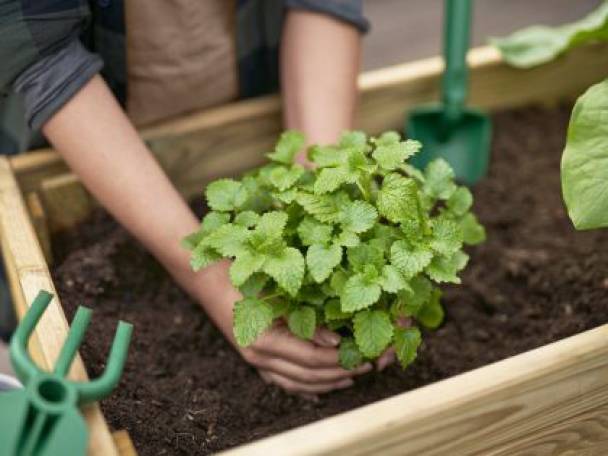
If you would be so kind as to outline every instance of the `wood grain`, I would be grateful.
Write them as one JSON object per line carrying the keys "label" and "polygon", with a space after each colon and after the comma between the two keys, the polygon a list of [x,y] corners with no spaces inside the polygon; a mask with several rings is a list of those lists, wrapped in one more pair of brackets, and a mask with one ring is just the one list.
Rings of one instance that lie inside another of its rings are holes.
{"label": "wood grain", "polygon": [[[7,159],[0,156],[0,231],[2,252],[11,285],[12,295],[18,316],[22,317],[41,288],[55,295],[36,328],[32,344],[32,358],[43,369],[49,370],[54,365],[62,347],[68,330],[68,325],[57,295],[39,243],[32,225],[28,217],[26,206]],[[89,454],[107,456],[118,455],[110,433],[97,404],[92,404],[82,410],[90,430]],[[73,364],[68,378],[79,381],[84,381],[88,378],[82,361],[78,355]]]}
{"label": "wood grain", "polygon": [[25,199],[30,217],[45,258],[47,265],[52,265],[53,261],[50,235],[48,228],[48,222],[46,212],[43,207],[39,196],[37,192],[30,192]]}
{"label": "wood grain", "polygon": [[127,431],[121,430],[113,433],[112,436],[116,445],[118,452],[119,456],[137,456],[137,452]]}

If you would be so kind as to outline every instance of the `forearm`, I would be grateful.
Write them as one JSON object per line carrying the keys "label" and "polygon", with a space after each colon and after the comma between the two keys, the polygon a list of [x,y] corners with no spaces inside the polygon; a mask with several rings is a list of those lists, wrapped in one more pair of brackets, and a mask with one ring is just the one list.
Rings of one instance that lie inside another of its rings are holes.
{"label": "forearm", "polygon": [[281,51],[281,68],[285,127],[297,129],[306,133],[309,143],[325,144],[334,142],[343,130],[352,129],[357,98],[357,76],[359,71],[361,47],[359,31],[352,26],[320,14],[290,9],[286,18]]}
{"label": "forearm", "polygon": [[179,240],[199,227],[195,216],[171,183],[151,154],[117,103],[101,78],[96,76],[43,126],[43,132],[97,200],[150,251],[154,254],[184,289],[201,301],[219,291],[221,279],[228,280],[224,269],[212,268],[196,275],[189,267],[189,253],[180,247]]}

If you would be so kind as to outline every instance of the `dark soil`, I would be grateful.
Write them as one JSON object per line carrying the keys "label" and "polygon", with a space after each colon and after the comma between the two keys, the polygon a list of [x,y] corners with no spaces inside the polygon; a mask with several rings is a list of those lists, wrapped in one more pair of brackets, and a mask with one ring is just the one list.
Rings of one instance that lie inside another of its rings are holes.
{"label": "dark soil", "polygon": [[445,288],[446,323],[436,332],[427,335],[415,364],[405,372],[396,367],[360,378],[353,388],[324,396],[316,403],[288,395],[262,381],[218,333],[200,309],[177,288],[156,262],[105,213],[99,212],[75,232],[62,235],[55,243],[57,262],[53,272],[60,295],[70,317],[77,305],[85,303],[96,310],[82,352],[91,375],[96,376],[102,370],[118,318],[135,323],[134,338],[122,383],[113,395],[101,403],[111,427],[128,430],[141,455],[182,454],[205,454],[257,439],[442,379],[592,328],[608,321],[608,231],[575,232],[563,209],[559,181],[559,165],[570,108],[551,109],[531,108],[496,114],[493,160],[489,176],[475,188],[475,211],[488,230],[488,242],[472,250],[472,257],[462,286]]}

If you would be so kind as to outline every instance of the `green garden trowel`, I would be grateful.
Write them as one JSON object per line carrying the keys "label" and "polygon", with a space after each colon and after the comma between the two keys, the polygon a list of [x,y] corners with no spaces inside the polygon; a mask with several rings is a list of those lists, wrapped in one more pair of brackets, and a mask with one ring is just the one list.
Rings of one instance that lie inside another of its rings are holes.
{"label": "green garden trowel", "polygon": [[119,382],[127,354],[132,332],[132,325],[120,321],[105,370],[101,377],[89,382],[70,382],[65,377],[81,343],[91,317],[91,310],[84,307],[79,307],[52,373],[41,371],[32,361],[27,352],[28,339],[52,298],[50,293],[41,290],[15,332],[10,345],[11,363],[24,388],[0,393],[0,456],[51,456],[86,455],[88,440],[88,432],[85,421],[77,407],[99,400],[109,395]]}
{"label": "green garden trowel", "polygon": [[470,39],[471,0],[445,0],[444,37],[444,57],[446,65],[442,81],[442,99],[440,105],[418,107],[410,112],[406,126],[406,134],[411,138],[419,141],[424,145],[421,153],[413,157],[412,164],[423,169],[431,160],[440,157],[448,161],[453,168],[457,179],[467,184],[474,184],[485,175],[488,166],[491,136],[491,122],[488,116],[482,112],[465,106],[467,96],[468,72],[466,57]]}

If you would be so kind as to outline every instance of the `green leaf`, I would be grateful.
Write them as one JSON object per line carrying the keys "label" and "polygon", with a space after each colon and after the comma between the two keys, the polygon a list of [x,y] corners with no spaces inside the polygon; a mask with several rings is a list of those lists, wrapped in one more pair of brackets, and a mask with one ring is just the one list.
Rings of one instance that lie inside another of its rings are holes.
{"label": "green leaf", "polygon": [[346,162],[347,158],[347,154],[345,150],[341,150],[334,146],[314,146],[310,148],[309,159],[315,163],[319,168],[332,167],[336,167]]}
{"label": "green leaf", "polygon": [[224,256],[230,257],[235,256],[247,249],[247,244],[250,234],[249,230],[244,227],[231,224],[227,224],[220,227],[206,237],[201,243],[216,250]]}
{"label": "green leaf", "polygon": [[235,303],[234,312],[234,332],[235,338],[238,344],[243,347],[250,345],[266,330],[270,327],[273,321],[273,310],[269,304],[261,300],[253,298],[246,298]]}
{"label": "green leaf", "polygon": [[381,189],[378,193],[377,203],[380,214],[395,223],[401,222],[405,220],[418,220],[419,215],[418,212],[418,188],[416,182],[412,179],[403,177],[394,173],[386,176],[383,181]]}
{"label": "green leaf", "polygon": [[288,326],[291,332],[298,337],[304,339],[311,339],[314,335],[316,327],[316,312],[312,307],[306,306],[300,306],[290,312],[288,318]]}
{"label": "green leaf", "polygon": [[363,273],[357,273],[349,278],[345,283],[340,293],[341,309],[345,312],[351,312],[366,308],[377,302],[380,297],[381,291],[380,286],[376,283],[365,280]]}
{"label": "green leaf", "polygon": [[339,296],[342,292],[345,284],[348,278],[346,274],[343,270],[336,270],[332,275],[330,281],[330,286],[333,291],[335,296]]}
{"label": "green leaf", "polygon": [[589,88],[586,93],[578,99],[573,110],[568,129],[566,148],[563,153],[561,165],[561,177],[562,191],[569,215],[576,229],[590,229],[608,226],[608,79]]}
{"label": "green leaf", "polygon": [[443,200],[448,200],[456,190],[456,186],[453,181],[454,177],[453,169],[450,166],[444,159],[438,158],[429,163],[425,170],[425,182],[423,188],[425,192],[431,197]]}
{"label": "green leaf", "polygon": [[476,217],[473,213],[467,213],[459,222],[460,228],[463,234],[463,240],[465,244],[470,245],[476,245],[486,240],[486,233],[485,229],[478,221]]}
{"label": "green leaf", "polygon": [[229,272],[232,284],[237,288],[244,284],[248,280],[251,275],[260,270],[265,260],[264,256],[245,251],[236,257],[231,266]]}
{"label": "green leaf", "polygon": [[245,211],[240,213],[235,217],[234,224],[241,226],[247,227],[247,228],[255,226],[261,217],[256,213],[252,211]]}
{"label": "green leaf", "polygon": [[385,265],[384,252],[378,246],[368,243],[362,243],[347,250],[348,263],[350,268],[357,272],[362,272],[367,265],[373,265],[378,271]]}
{"label": "green leaf", "polygon": [[339,235],[335,239],[335,243],[342,246],[347,247],[354,247],[360,244],[360,240],[359,236],[355,233],[348,231],[341,231]]}
{"label": "green leaf", "polygon": [[377,219],[378,214],[375,208],[370,204],[364,201],[354,201],[345,205],[344,205],[340,213],[340,222],[344,230],[355,233],[362,233],[373,227]]}
{"label": "green leaf", "polygon": [[220,179],[209,184],[206,189],[206,195],[208,204],[213,210],[222,211],[229,211],[237,209],[243,205],[247,201],[248,195],[247,191],[240,182],[238,182],[232,179]]}
{"label": "green leaf", "polygon": [[447,206],[450,211],[454,214],[458,216],[462,216],[471,208],[473,201],[473,197],[470,191],[467,187],[458,187],[454,193],[450,197],[447,202]]}
{"label": "green leaf", "polygon": [[431,279],[438,283],[443,283],[443,282],[459,284],[461,283],[461,279],[456,274],[465,267],[469,258],[464,252],[459,251],[450,256],[440,256],[434,257],[430,264],[424,269]]}
{"label": "green leaf", "polygon": [[298,249],[292,247],[288,247],[276,255],[269,256],[264,265],[263,270],[276,281],[279,286],[292,296],[295,297],[300,289],[304,275],[305,267],[304,258]]}
{"label": "green leaf", "polygon": [[296,198],[298,193],[295,187],[291,189],[281,192],[274,192],[272,193],[272,197],[286,204],[291,204]]}
{"label": "green leaf", "polygon": [[366,145],[367,141],[367,137],[365,133],[361,131],[346,131],[341,134],[339,142],[339,147],[361,147]]}
{"label": "green leaf", "polygon": [[433,255],[430,249],[420,245],[411,245],[404,241],[397,241],[391,246],[390,255],[391,264],[395,266],[404,276],[407,280],[421,272],[429,265],[433,257]]}
{"label": "green leaf", "polygon": [[304,192],[300,192],[296,198],[297,203],[307,212],[318,220],[325,223],[332,223],[337,221],[339,211],[335,203],[333,195],[316,195]]}
{"label": "green leaf", "polygon": [[420,142],[412,140],[407,140],[407,141],[385,144],[380,144],[372,154],[373,157],[381,168],[390,171],[397,169],[409,158],[419,151],[422,146]]}
{"label": "green leaf", "polygon": [[320,244],[314,244],[307,249],[306,261],[309,271],[313,278],[317,283],[321,283],[328,278],[336,266],[341,263],[342,255],[342,249],[338,244],[333,244],[329,246],[325,246]]}
{"label": "green leaf", "polygon": [[344,168],[322,168],[314,184],[314,194],[320,194],[329,193],[334,191],[342,185],[351,181],[349,174]]}
{"label": "green leaf", "polygon": [[504,60],[511,65],[520,68],[530,68],[551,61],[559,55],[572,48],[591,41],[600,40],[608,40],[608,3],[603,2],[595,10],[579,21],[555,27],[536,25],[517,31],[505,38],[497,38],[490,40],[500,51]]}
{"label": "green leaf", "polygon": [[343,320],[348,319],[353,315],[349,312],[343,312],[341,309],[340,299],[330,299],[325,304],[324,309],[325,321]]}
{"label": "green leaf", "polygon": [[387,313],[379,310],[368,311],[370,310],[357,313],[354,318],[354,332],[355,340],[362,354],[369,358],[374,358],[379,356],[391,342],[393,334],[393,326]]}
{"label": "green leaf", "polygon": [[430,329],[436,329],[443,322],[444,316],[444,311],[441,302],[441,291],[438,289],[433,289],[431,297],[428,301],[426,301],[417,314],[416,318],[421,324]]}
{"label": "green leaf", "polygon": [[262,215],[259,220],[256,227],[255,232],[262,237],[267,239],[270,238],[280,238],[282,235],[289,217],[285,212],[275,211],[271,212],[268,212]]}
{"label": "green leaf", "polygon": [[322,223],[311,217],[305,217],[299,225],[297,231],[300,239],[304,245],[309,246],[315,244],[327,244],[331,239],[333,228],[331,225]]}
{"label": "green leaf", "polygon": [[280,191],[284,191],[288,189],[294,185],[300,178],[305,172],[303,167],[299,165],[294,165],[289,168],[283,166],[279,166],[272,170],[269,176],[269,179],[272,185]]}
{"label": "green leaf", "polygon": [[268,281],[268,276],[262,273],[255,273],[249,277],[242,285],[238,287],[240,292],[246,297],[252,297],[256,296],[263,290],[265,286]]}
{"label": "green leaf", "polygon": [[445,217],[440,217],[433,220],[433,237],[431,241],[431,246],[434,251],[442,255],[450,255],[461,249],[463,242],[463,234],[461,228],[456,222]]}
{"label": "green leaf", "polygon": [[395,341],[394,344],[396,355],[402,367],[405,368],[415,360],[417,356],[417,351],[422,341],[420,330],[414,326],[410,328],[396,328],[394,336]]}
{"label": "green leaf", "polygon": [[216,252],[211,248],[203,244],[199,244],[192,252],[190,262],[191,267],[195,272],[221,259],[221,255]]}
{"label": "green leaf", "polygon": [[180,245],[185,249],[191,251],[195,249],[204,238],[206,235],[202,230],[198,230],[186,236],[180,241]]}
{"label": "green leaf", "polygon": [[339,358],[340,364],[343,368],[348,370],[352,370],[362,364],[364,359],[363,356],[353,338],[343,338],[340,345],[339,350]]}
{"label": "green leaf", "polygon": [[401,274],[397,268],[391,265],[385,265],[382,270],[381,283],[382,288],[387,292],[392,293],[396,293],[401,290],[408,289],[409,285],[407,281]]}
{"label": "green leaf", "polygon": [[399,291],[397,305],[398,315],[406,317],[416,316],[425,303],[430,300],[434,289],[433,285],[427,278],[422,275],[418,275],[410,280],[409,287]]}
{"label": "green leaf", "polygon": [[304,147],[305,141],[304,135],[298,131],[290,130],[284,132],[280,137],[273,153],[267,154],[267,157],[276,162],[288,165],[293,163],[295,157],[300,150]]}

